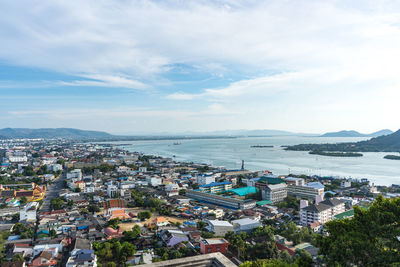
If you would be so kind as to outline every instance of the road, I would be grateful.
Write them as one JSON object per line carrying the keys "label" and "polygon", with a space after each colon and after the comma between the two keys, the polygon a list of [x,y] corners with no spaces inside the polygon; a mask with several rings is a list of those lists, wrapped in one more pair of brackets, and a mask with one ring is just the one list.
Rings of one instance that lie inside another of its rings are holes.
{"label": "road", "polygon": [[59,193],[62,188],[63,190],[64,184],[63,186],[64,181],[66,178],[66,174],[64,171],[60,176],[60,177],[55,180],[54,180],[52,184],[48,186],[46,192],[44,200],[43,198],[43,203],[40,209],[40,212],[49,212],[51,211],[50,206],[50,200],[55,197],[59,197]]}

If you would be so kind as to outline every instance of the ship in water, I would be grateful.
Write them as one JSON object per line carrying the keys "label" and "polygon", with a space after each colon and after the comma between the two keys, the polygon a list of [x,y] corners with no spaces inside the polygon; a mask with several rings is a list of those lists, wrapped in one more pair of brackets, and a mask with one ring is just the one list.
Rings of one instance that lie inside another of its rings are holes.
{"label": "ship in water", "polygon": [[174,142],[173,145],[181,145],[181,143],[179,142]]}

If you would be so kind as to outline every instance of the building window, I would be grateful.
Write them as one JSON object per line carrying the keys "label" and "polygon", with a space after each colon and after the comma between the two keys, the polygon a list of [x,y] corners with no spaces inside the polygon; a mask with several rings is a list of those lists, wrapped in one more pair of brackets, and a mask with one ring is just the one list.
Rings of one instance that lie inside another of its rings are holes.
{"label": "building window", "polygon": [[211,251],[211,248],[207,248],[207,253],[211,253],[212,249]]}
{"label": "building window", "polygon": [[216,247],[217,252],[221,251],[220,250],[220,247],[218,247],[220,246]]}

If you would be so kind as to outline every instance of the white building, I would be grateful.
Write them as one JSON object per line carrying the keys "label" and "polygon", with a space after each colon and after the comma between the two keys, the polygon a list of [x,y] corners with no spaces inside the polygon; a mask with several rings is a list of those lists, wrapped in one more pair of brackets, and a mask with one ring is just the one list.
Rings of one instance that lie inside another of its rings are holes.
{"label": "white building", "polygon": [[34,222],[37,220],[36,215],[36,211],[39,204],[38,202],[29,202],[27,205],[20,210],[20,222]]}
{"label": "white building", "polygon": [[208,227],[207,227],[209,231],[214,233],[217,236],[224,236],[227,232],[232,231],[234,231],[233,226],[232,224],[227,221],[217,220],[208,220],[207,223],[208,223]]}
{"label": "white building", "polygon": [[117,186],[112,184],[113,183],[109,183],[107,186],[107,196],[111,198],[116,197],[118,192],[118,188]]}
{"label": "white building", "polygon": [[147,181],[149,185],[154,187],[162,185],[162,178],[156,177],[150,177],[145,180]]}
{"label": "white building", "polygon": [[[304,207],[301,203],[300,212],[300,220],[301,224],[307,226],[315,222],[319,222],[321,225],[333,219],[334,215],[336,215],[345,212],[345,201],[336,198],[333,198],[322,201],[317,204],[310,205]],[[306,204],[307,205],[307,201]]]}
{"label": "white building", "polygon": [[351,181],[346,180],[342,180],[341,183],[341,188],[350,188],[351,186]]}
{"label": "white building", "polygon": [[82,180],[82,173],[81,169],[75,169],[67,173],[67,179],[74,179],[74,178],[78,180]]}
{"label": "white building", "polygon": [[272,203],[280,202],[280,201],[284,200],[287,196],[287,186],[285,183],[281,183],[279,184],[269,184],[264,187],[261,189],[262,199],[272,201]]}
{"label": "white building", "polygon": [[196,183],[200,185],[210,184],[211,183],[215,183],[215,177],[213,175],[207,174],[199,174],[196,178]]}
{"label": "white building", "polygon": [[249,218],[242,218],[244,219],[240,219],[232,221],[235,233],[242,232],[250,232],[254,229],[261,226],[261,223],[255,220],[253,220]]}

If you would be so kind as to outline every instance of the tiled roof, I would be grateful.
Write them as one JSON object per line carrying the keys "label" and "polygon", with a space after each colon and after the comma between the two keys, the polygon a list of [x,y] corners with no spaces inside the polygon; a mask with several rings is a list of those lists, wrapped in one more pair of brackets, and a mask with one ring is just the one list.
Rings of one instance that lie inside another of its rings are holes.
{"label": "tiled roof", "polygon": [[103,209],[118,208],[125,208],[125,201],[121,199],[112,199],[110,200],[109,200],[105,202],[104,203],[103,207],[105,208]]}

